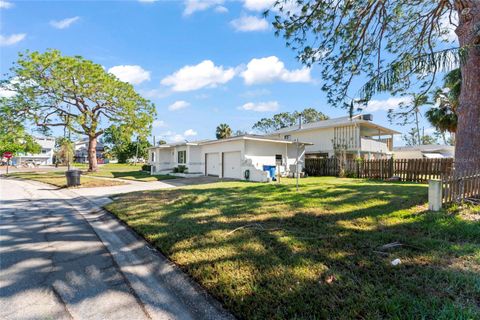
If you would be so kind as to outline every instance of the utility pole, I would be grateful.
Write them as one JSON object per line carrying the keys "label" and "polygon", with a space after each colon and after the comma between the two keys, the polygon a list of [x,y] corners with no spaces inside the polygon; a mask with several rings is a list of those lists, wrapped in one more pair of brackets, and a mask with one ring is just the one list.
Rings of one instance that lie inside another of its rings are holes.
{"label": "utility pole", "polygon": [[299,142],[297,137],[296,142],[296,190],[298,193],[299,189]]}

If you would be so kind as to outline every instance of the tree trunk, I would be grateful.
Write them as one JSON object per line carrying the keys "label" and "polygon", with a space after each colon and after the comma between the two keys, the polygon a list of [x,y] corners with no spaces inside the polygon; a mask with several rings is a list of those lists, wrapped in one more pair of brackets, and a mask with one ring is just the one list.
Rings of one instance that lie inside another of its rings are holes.
{"label": "tree trunk", "polygon": [[458,124],[456,133],[455,156],[455,169],[460,173],[465,170],[467,170],[480,167],[480,49],[471,46],[476,45],[480,45],[480,36],[477,29],[480,24],[480,1],[470,0],[458,0],[455,2],[459,17],[459,24],[456,30],[459,40],[460,47],[469,47],[467,56],[464,62],[461,66],[462,80],[461,93],[459,99],[459,105],[457,110],[458,120]]}
{"label": "tree trunk", "polygon": [[89,138],[88,151],[88,156],[89,166],[88,170],[89,172],[93,172],[97,171],[97,158],[96,153],[97,141],[97,137],[95,136],[90,136]]}

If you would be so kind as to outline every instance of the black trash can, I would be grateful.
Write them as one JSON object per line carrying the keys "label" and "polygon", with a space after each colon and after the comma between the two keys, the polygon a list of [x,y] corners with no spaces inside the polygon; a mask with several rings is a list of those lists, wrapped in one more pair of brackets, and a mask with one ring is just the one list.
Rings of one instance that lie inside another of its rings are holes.
{"label": "black trash can", "polygon": [[79,170],[69,170],[65,173],[67,180],[67,187],[78,186],[80,185],[80,179],[81,171]]}

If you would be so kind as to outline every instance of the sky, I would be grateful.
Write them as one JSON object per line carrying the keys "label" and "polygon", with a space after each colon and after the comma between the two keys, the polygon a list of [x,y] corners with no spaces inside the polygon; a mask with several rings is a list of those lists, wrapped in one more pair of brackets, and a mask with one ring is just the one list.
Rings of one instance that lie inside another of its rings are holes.
{"label": "sky", "polygon": [[[0,71],[2,79],[20,52],[27,50],[42,52],[50,48],[59,49],[64,55],[80,55],[101,65],[120,79],[131,83],[140,94],[154,102],[158,114],[153,126],[153,136],[170,142],[187,140],[214,139],[217,124],[226,123],[234,130],[250,131],[256,121],[279,112],[300,110],[311,106],[331,117],[347,116],[347,110],[327,105],[319,67],[305,68],[295,57],[295,52],[286,47],[283,38],[275,36],[271,23],[263,18],[262,13],[273,0],[252,0],[234,1],[212,0],[160,1],[145,0],[111,1],[0,1]],[[374,122],[406,133],[413,125],[405,127],[389,124],[386,111],[405,99],[382,94],[373,98],[365,113],[372,113]],[[422,116],[421,125],[430,134],[432,129]],[[395,145],[403,145],[399,135],[395,140]]]}

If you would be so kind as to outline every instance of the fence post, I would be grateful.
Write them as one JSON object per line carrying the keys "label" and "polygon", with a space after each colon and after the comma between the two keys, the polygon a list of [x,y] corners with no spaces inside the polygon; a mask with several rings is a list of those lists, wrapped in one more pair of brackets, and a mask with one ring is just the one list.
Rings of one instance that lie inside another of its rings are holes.
{"label": "fence post", "polygon": [[394,176],[394,162],[393,155],[389,160],[389,176],[392,177]]}
{"label": "fence post", "polygon": [[431,179],[430,181],[429,179],[428,198],[429,210],[434,211],[439,211],[442,207],[442,181],[437,179]]}

